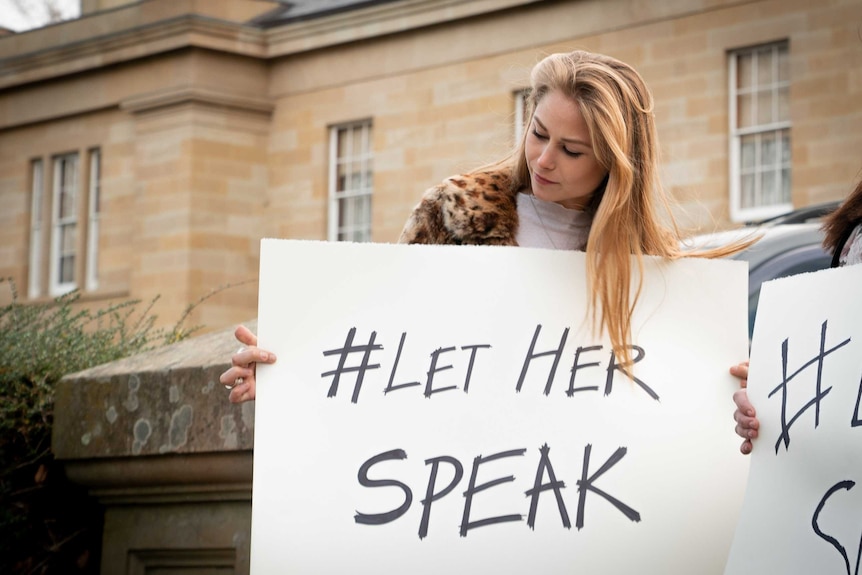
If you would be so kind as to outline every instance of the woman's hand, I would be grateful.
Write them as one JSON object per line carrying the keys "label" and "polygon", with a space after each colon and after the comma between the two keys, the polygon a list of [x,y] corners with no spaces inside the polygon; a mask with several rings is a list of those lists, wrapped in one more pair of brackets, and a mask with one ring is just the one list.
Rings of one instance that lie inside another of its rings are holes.
{"label": "woman's hand", "polygon": [[232,403],[240,403],[255,399],[256,379],[256,363],[273,363],[277,360],[274,354],[257,347],[257,336],[244,326],[240,325],[235,329],[235,338],[244,345],[231,358],[232,366],[220,375],[219,381],[230,390],[229,399]]}
{"label": "woman's hand", "polygon": [[747,395],[748,362],[744,362],[731,368],[729,373],[740,379],[740,389],[735,392],[733,396],[733,400],[737,407],[734,413],[734,418],[736,422],[735,432],[744,439],[740,447],[740,451],[744,454],[749,454],[752,450],[752,440],[758,436],[759,422],[756,417],[756,412]]}

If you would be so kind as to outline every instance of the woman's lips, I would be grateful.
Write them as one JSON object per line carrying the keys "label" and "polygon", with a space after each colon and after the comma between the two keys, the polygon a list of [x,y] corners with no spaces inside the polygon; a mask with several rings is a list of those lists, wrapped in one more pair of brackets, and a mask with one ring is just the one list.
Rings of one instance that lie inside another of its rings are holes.
{"label": "woman's lips", "polygon": [[556,182],[549,180],[534,172],[533,176],[539,184],[544,185],[552,185]]}

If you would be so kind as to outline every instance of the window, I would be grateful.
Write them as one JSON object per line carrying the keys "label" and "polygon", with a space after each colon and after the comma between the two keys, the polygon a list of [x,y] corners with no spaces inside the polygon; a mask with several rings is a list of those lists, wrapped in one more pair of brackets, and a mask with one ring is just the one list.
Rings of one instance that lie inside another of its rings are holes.
{"label": "window", "polygon": [[76,286],[76,272],[75,268],[77,249],[78,213],[78,154],[68,154],[54,158],[53,194],[52,199],[52,235],[50,259],[50,295],[59,295],[73,290]]}
{"label": "window", "polygon": [[42,260],[43,214],[42,209],[44,202],[44,180],[43,163],[41,159],[31,161],[31,206],[30,229],[30,253],[29,262],[28,295],[31,299],[42,295]]}
{"label": "window", "polygon": [[789,78],[789,47],[786,41],[731,52],[729,61],[730,95],[730,149],[731,217],[734,221],[756,220],[780,214],[791,210],[791,162]]}
{"label": "window", "polygon": [[98,247],[100,203],[100,150],[92,149],[89,153],[89,179],[88,208],[87,251],[86,272],[87,276],[86,285],[87,290],[92,291],[98,288]]}
{"label": "window", "polygon": [[369,242],[371,238],[372,161],[371,132],[372,128],[370,120],[332,128],[330,134],[329,227],[328,236],[330,240],[342,241]]}
{"label": "window", "polygon": [[[43,157],[31,160],[31,196],[28,297],[35,298],[47,295],[58,296],[78,288],[94,290],[98,287],[98,243],[101,202],[101,152],[95,147],[86,153],[86,170],[80,169],[80,159],[85,153],[74,152],[55,156],[49,161]],[[53,165],[52,170],[46,170],[45,165]]]}

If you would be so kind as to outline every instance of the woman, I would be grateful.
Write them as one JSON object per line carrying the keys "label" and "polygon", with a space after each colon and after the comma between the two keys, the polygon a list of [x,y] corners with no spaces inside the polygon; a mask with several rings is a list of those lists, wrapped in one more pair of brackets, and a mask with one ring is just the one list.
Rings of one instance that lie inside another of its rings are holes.
{"label": "woman", "polygon": [[[630,365],[631,311],[638,300],[639,288],[631,297],[632,255],[640,268],[644,254],[672,259],[683,256],[669,201],[658,180],[658,146],[651,95],[642,78],[631,66],[608,56],[582,51],[549,55],[532,69],[528,128],[515,150],[504,159],[465,175],[450,178],[426,192],[405,225],[399,241],[403,243],[500,245],[585,250],[592,321],[609,335],[615,353],[624,365]],[[231,387],[230,400],[236,403],[255,398],[255,362],[274,362],[273,355],[257,348],[255,335],[240,325],[235,337],[247,346],[232,357],[232,365],[219,379]],[[684,254],[711,257],[727,256],[748,246],[751,240],[716,249]]]}
{"label": "woman", "polygon": [[[823,227],[825,234],[823,244],[825,248],[833,253],[832,268],[862,263],[862,180],[860,180],[855,189],[839,208],[825,219]],[[731,374],[741,379],[741,389],[735,392],[733,398],[737,408],[734,414],[736,422],[736,433],[744,439],[739,450],[744,454],[749,454],[752,449],[752,440],[757,437],[759,426],[755,410],[748,398],[746,389],[748,373],[748,361],[731,368]]]}

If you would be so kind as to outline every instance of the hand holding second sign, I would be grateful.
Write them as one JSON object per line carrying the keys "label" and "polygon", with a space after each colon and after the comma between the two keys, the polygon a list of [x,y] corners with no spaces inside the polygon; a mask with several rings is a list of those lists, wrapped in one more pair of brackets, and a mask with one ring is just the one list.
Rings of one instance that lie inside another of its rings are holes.
{"label": "hand holding second sign", "polygon": [[758,437],[759,422],[756,416],[756,412],[747,395],[748,362],[746,361],[730,368],[730,373],[740,379],[740,389],[735,392],[733,396],[733,400],[736,405],[734,416],[736,423],[735,432],[744,439],[740,447],[740,451],[744,454],[749,454],[753,447],[752,440]]}

